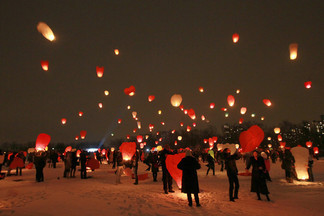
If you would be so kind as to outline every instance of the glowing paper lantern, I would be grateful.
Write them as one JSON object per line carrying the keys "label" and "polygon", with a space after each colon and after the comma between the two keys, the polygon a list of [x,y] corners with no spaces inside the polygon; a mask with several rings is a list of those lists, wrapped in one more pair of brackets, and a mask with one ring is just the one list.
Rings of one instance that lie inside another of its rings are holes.
{"label": "glowing paper lantern", "polygon": [[253,119],[255,117],[255,113],[252,113],[251,116]]}
{"label": "glowing paper lantern", "polygon": [[178,107],[182,110],[180,111],[184,111],[184,107],[185,106],[181,105]]}
{"label": "glowing paper lantern", "polygon": [[313,147],[314,154],[318,154],[319,152],[319,151],[318,147]]}
{"label": "glowing paper lantern", "polygon": [[161,122],[161,126],[162,124],[164,127],[165,123],[166,122]]}
{"label": "glowing paper lantern", "polygon": [[118,124],[121,124],[122,123],[122,119],[118,119]]}
{"label": "glowing paper lantern", "polygon": [[158,141],[155,141],[156,146],[158,143]]}
{"label": "glowing paper lantern", "polygon": [[96,69],[97,77],[101,78],[103,76],[104,72],[104,67],[101,67],[97,66]]}
{"label": "glowing paper lantern", "polygon": [[297,174],[297,179],[302,180],[307,180],[309,177],[307,169],[308,165],[309,151],[307,148],[296,146],[298,147],[291,148],[291,152],[295,159],[295,164],[294,162],[296,172]]}
{"label": "glowing paper lantern", "polygon": [[229,115],[229,113],[225,113],[225,114],[226,119]]}
{"label": "glowing paper lantern", "polygon": [[209,138],[208,141],[210,147],[214,145],[214,140],[211,138]]}
{"label": "glowing paper lantern", "polygon": [[137,112],[134,111],[132,112],[132,116],[135,120],[137,116]]}
{"label": "glowing paper lantern", "polygon": [[133,133],[136,133],[137,129],[133,129]]}
{"label": "glowing paper lantern", "polygon": [[307,147],[310,148],[312,147],[312,142],[311,141],[307,141],[306,144]]}
{"label": "glowing paper lantern", "polygon": [[286,144],[286,142],[280,142],[280,148],[285,148]]}
{"label": "glowing paper lantern", "polygon": [[206,119],[204,115],[202,115],[201,118],[202,122],[203,121]]}
{"label": "glowing paper lantern", "polygon": [[140,148],[143,149],[144,147],[144,143],[140,143]]}
{"label": "glowing paper lantern", "polygon": [[282,136],[280,135],[278,135],[278,141],[281,142],[282,140]]}
{"label": "glowing paper lantern", "polygon": [[174,134],[175,132],[175,130],[172,130],[171,133]]}
{"label": "glowing paper lantern", "polygon": [[131,108],[131,106],[128,105],[127,108],[129,111]]}
{"label": "glowing paper lantern", "polygon": [[187,126],[187,132],[190,132],[191,131],[191,127],[189,126]]}
{"label": "glowing paper lantern", "polygon": [[304,83],[305,88],[310,89],[312,84],[312,82],[310,81],[308,81]]}
{"label": "glowing paper lantern", "polygon": [[137,137],[137,142],[140,143],[143,141],[143,136],[139,135]]}
{"label": "glowing paper lantern", "polygon": [[208,140],[209,139],[204,139],[204,143],[207,144]]}
{"label": "glowing paper lantern", "polygon": [[277,128],[274,128],[274,132],[275,134],[279,134],[280,132],[281,131],[279,127],[275,127]]}
{"label": "glowing paper lantern", "polygon": [[215,105],[215,103],[210,103],[210,109],[214,109]]}
{"label": "glowing paper lantern", "polygon": [[230,107],[231,106],[232,107],[234,105],[235,101],[235,99],[233,95],[230,95],[227,97],[227,101]]}
{"label": "glowing paper lantern", "polygon": [[137,125],[138,129],[141,129],[141,122],[139,121],[138,120]]}
{"label": "glowing paper lantern", "polygon": [[265,117],[262,116],[261,119],[262,121],[265,120]]}
{"label": "glowing paper lantern", "polygon": [[158,110],[158,114],[161,115],[162,113],[162,111],[160,110]]}
{"label": "glowing paper lantern", "polygon": [[267,106],[271,106],[272,104],[270,100],[268,99],[263,99],[263,103]]}
{"label": "glowing paper lantern", "polygon": [[188,110],[188,116],[192,119],[194,120],[196,118],[195,111],[193,109],[189,109],[191,110]]}
{"label": "glowing paper lantern", "polygon": [[78,157],[80,157],[81,151],[82,150],[77,150],[76,155]]}
{"label": "glowing paper lantern", "polygon": [[62,118],[61,121],[62,124],[65,125],[67,121],[67,119],[66,118]]}
{"label": "glowing paper lantern", "polygon": [[247,131],[241,132],[241,133],[239,137],[240,144],[243,152],[249,152],[254,150],[260,145],[264,138],[264,133],[262,129],[258,126],[256,125],[252,125]]}
{"label": "glowing paper lantern", "polygon": [[271,139],[271,137],[268,137],[267,140],[270,141]]}
{"label": "glowing paper lantern", "polygon": [[180,126],[183,127],[184,126],[183,122],[180,122]]}
{"label": "glowing paper lantern", "polygon": [[180,142],[182,140],[182,136],[178,136],[177,138]]}
{"label": "glowing paper lantern", "polygon": [[221,108],[222,111],[227,111],[227,108],[223,108],[225,107]]}
{"label": "glowing paper lantern", "polygon": [[76,136],[75,139],[77,142],[79,140],[79,136]]}
{"label": "glowing paper lantern", "polygon": [[240,145],[239,147],[239,144],[235,144],[235,148],[238,149],[239,149]]}
{"label": "glowing paper lantern", "polygon": [[94,170],[100,168],[100,164],[99,161],[94,158],[89,158],[91,159],[88,159],[86,163],[86,167],[90,169],[90,170]]}
{"label": "glowing paper lantern", "polygon": [[171,101],[170,99],[172,106],[177,107],[179,107],[181,104],[182,100],[182,96],[179,94],[175,94],[171,97]]}
{"label": "glowing paper lantern", "polygon": [[130,135],[128,135],[127,134],[126,139],[130,139]]}
{"label": "glowing paper lantern", "polygon": [[186,109],[182,110],[184,111],[184,114],[188,114],[188,110]]}
{"label": "glowing paper lantern", "polygon": [[203,93],[204,92],[204,88],[203,87],[199,87],[199,92]]}
{"label": "glowing paper lantern", "polygon": [[125,94],[130,96],[134,96],[135,94],[135,87],[133,86],[128,87],[130,88],[125,88],[124,91]]}
{"label": "glowing paper lantern", "polygon": [[98,103],[98,106],[101,110],[103,106],[103,104],[102,103]]}
{"label": "glowing paper lantern", "polygon": [[243,115],[247,112],[247,108],[245,107],[243,107],[240,109],[240,113]]}
{"label": "glowing paper lantern", "polygon": [[48,71],[49,66],[49,62],[47,61],[41,61],[41,66],[44,71]]}
{"label": "glowing paper lantern", "polygon": [[36,140],[36,144],[35,147],[36,151],[45,151],[45,150],[49,143],[51,139],[51,138],[48,134],[42,133],[40,134],[39,134]]}
{"label": "glowing paper lantern", "polygon": [[72,147],[71,146],[67,146],[69,147],[66,147],[65,152],[71,152],[72,151]]}
{"label": "glowing paper lantern", "polygon": [[107,90],[105,90],[104,93],[107,97],[109,95],[109,91]]}
{"label": "glowing paper lantern", "polygon": [[151,102],[155,99],[155,96],[154,95],[150,95],[149,97],[148,95],[148,101]]}
{"label": "glowing paper lantern", "polygon": [[270,144],[268,144],[268,148],[272,148],[272,145]]}
{"label": "glowing paper lantern", "polygon": [[239,40],[239,34],[235,33],[232,35],[232,37],[233,43],[237,43]]}
{"label": "glowing paper lantern", "polygon": [[81,139],[85,139],[87,132],[85,130],[81,130],[83,131],[80,131],[80,135]]}
{"label": "glowing paper lantern", "polygon": [[149,129],[152,130],[154,129],[154,125],[153,124],[149,124]]}
{"label": "glowing paper lantern", "polygon": [[117,49],[114,50],[115,55],[119,55],[119,50]]}
{"label": "glowing paper lantern", "polygon": [[298,44],[297,43],[293,43],[289,45],[290,55],[290,60],[295,60],[297,57],[298,48]]}
{"label": "glowing paper lantern", "polygon": [[196,127],[196,123],[191,124],[194,126],[192,127]]}
{"label": "glowing paper lantern", "polygon": [[212,138],[213,142],[216,143],[218,139],[218,138],[219,137],[215,136],[213,137]]}
{"label": "glowing paper lantern", "polygon": [[239,119],[239,124],[242,124],[244,119],[242,118]]}
{"label": "glowing paper lantern", "polygon": [[37,26],[37,29],[44,37],[50,41],[52,41],[56,38],[55,37],[53,32],[47,24],[43,22],[39,22]]}
{"label": "glowing paper lantern", "polygon": [[237,89],[236,92],[236,94],[239,94],[240,93],[240,89]]}
{"label": "glowing paper lantern", "polygon": [[175,146],[178,144],[176,140],[174,143]]}
{"label": "glowing paper lantern", "polygon": [[178,153],[180,154],[171,155],[167,155],[166,160],[166,167],[173,179],[176,181],[178,188],[181,188],[182,182],[182,170],[178,169],[177,166],[180,162],[185,156],[185,153]]}
{"label": "glowing paper lantern", "polygon": [[79,117],[82,117],[83,116],[83,112],[81,111],[78,113]]}

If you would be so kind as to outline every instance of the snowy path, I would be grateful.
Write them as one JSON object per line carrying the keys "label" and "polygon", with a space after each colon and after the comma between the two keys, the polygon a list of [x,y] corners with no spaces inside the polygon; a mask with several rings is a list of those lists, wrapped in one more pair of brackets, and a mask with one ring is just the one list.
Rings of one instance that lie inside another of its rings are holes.
{"label": "snowy path", "polygon": [[[186,195],[177,190],[174,182],[176,193],[165,195],[162,189],[161,172],[158,173],[158,182],[153,182],[150,173],[149,179],[139,182],[139,185],[133,185],[134,180],[127,176],[122,176],[122,185],[115,185],[115,176],[108,165],[102,165],[100,169],[90,174],[91,178],[84,180],[79,179],[81,174],[77,171],[77,178],[63,179],[63,163],[58,164],[58,169],[44,168],[45,182],[41,183],[35,183],[35,170],[23,170],[23,176],[12,176],[0,181],[0,215],[21,215],[25,216],[40,215],[105,215],[125,215],[129,216],[136,215],[170,215],[174,216],[181,215],[249,215],[253,214],[262,215],[324,215],[323,209],[324,191],[324,160],[315,161],[314,169],[313,167],[316,183],[298,182],[287,184],[284,180],[284,172],[280,167],[279,163],[272,165],[270,174],[274,182],[268,183],[271,202],[267,202],[263,196],[263,201],[258,201],[255,194],[250,192],[250,177],[239,177],[240,184],[239,199],[234,203],[228,201],[228,185],[226,172],[219,172],[219,165],[215,166],[217,171],[215,176],[205,176],[206,166],[202,166],[198,173],[200,186],[202,193],[200,193],[201,208],[187,206]],[[240,172],[245,169],[242,161],[237,162]],[[139,173],[143,173],[146,166],[141,163]]]}

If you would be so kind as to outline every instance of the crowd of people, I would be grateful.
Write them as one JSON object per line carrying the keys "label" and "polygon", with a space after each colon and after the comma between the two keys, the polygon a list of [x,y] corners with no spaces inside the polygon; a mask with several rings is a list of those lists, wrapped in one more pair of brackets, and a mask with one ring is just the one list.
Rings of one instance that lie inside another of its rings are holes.
{"label": "crowd of people", "polygon": [[[25,168],[25,164],[30,167],[34,165],[36,170],[36,181],[40,182],[44,181],[43,169],[48,164],[48,168],[56,168],[56,163],[63,159],[64,167],[63,178],[75,178],[77,168],[80,164],[80,175],[81,179],[87,179],[87,164],[90,158],[95,158],[101,164],[104,160],[115,169],[116,180],[116,184],[120,184],[122,175],[127,168],[132,169],[135,181],[134,184],[138,185],[138,165],[140,161],[148,166],[146,170],[152,172],[153,181],[157,183],[157,177],[161,166],[162,174],[163,189],[165,194],[174,193],[172,185],[173,181],[166,164],[167,156],[176,154],[181,151],[187,153],[177,166],[182,172],[182,184],[181,191],[187,194],[188,201],[188,205],[192,207],[192,199],[191,195],[194,194],[196,206],[200,206],[198,193],[199,189],[197,170],[201,168],[201,163],[207,163],[207,176],[211,169],[214,176],[215,174],[215,164],[220,165],[220,171],[226,170],[229,184],[229,201],[233,202],[238,199],[239,187],[238,170],[236,165],[236,161],[241,159],[245,162],[246,168],[246,174],[251,174],[251,192],[255,192],[258,200],[262,200],[260,194],[265,195],[266,199],[270,201],[267,183],[271,178],[269,174],[270,162],[275,163],[279,161],[283,170],[285,171],[285,176],[288,183],[293,182],[297,177],[294,167],[295,159],[289,148],[285,148],[276,150],[256,150],[252,152],[241,154],[237,149],[234,153],[228,148],[220,150],[215,149],[207,151],[192,151],[188,148],[183,150],[172,150],[167,143],[161,151],[151,151],[147,153],[138,149],[130,160],[123,160],[122,153],[117,149],[113,151],[109,149],[104,151],[99,150],[91,154],[83,150],[78,152],[74,149],[70,151],[61,154],[55,151],[39,151],[27,153],[22,151],[20,152],[9,152],[3,153],[0,149],[0,179],[5,177],[5,173],[1,173],[2,168],[7,167],[7,176],[14,175],[10,172],[16,168],[16,175],[22,175],[22,169]],[[308,167],[309,181],[314,181],[312,169],[314,153],[309,149],[309,162]],[[252,173],[248,172],[252,166]]]}

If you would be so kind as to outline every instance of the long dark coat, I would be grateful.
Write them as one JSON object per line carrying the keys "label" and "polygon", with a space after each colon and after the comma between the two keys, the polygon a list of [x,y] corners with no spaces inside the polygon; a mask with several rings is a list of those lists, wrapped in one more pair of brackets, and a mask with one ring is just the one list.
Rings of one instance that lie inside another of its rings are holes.
{"label": "long dark coat", "polygon": [[265,174],[266,170],[265,163],[263,158],[259,156],[258,155],[257,160],[252,156],[250,159],[250,161],[247,167],[248,170],[252,164],[252,169],[251,188],[251,192],[255,192],[263,194],[269,194],[269,193],[266,182],[266,176]]}
{"label": "long dark coat", "polygon": [[183,171],[182,178],[182,186],[181,191],[184,193],[199,193],[199,185],[198,181],[197,172],[196,170],[201,168],[200,164],[198,162],[194,157],[188,156],[181,160],[177,166],[178,168],[179,169]]}

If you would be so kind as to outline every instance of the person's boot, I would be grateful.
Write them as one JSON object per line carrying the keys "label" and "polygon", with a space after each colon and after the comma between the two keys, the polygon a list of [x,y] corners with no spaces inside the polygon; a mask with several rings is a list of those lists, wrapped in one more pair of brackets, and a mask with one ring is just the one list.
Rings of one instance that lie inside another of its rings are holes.
{"label": "person's boot", "polygon": [[266,195],[267,201],[270,201],[270,199],[267,193]]}
{"label": "person's boot", "polygon": [[257,193],[258,200],[261,200],[260,193]]}

